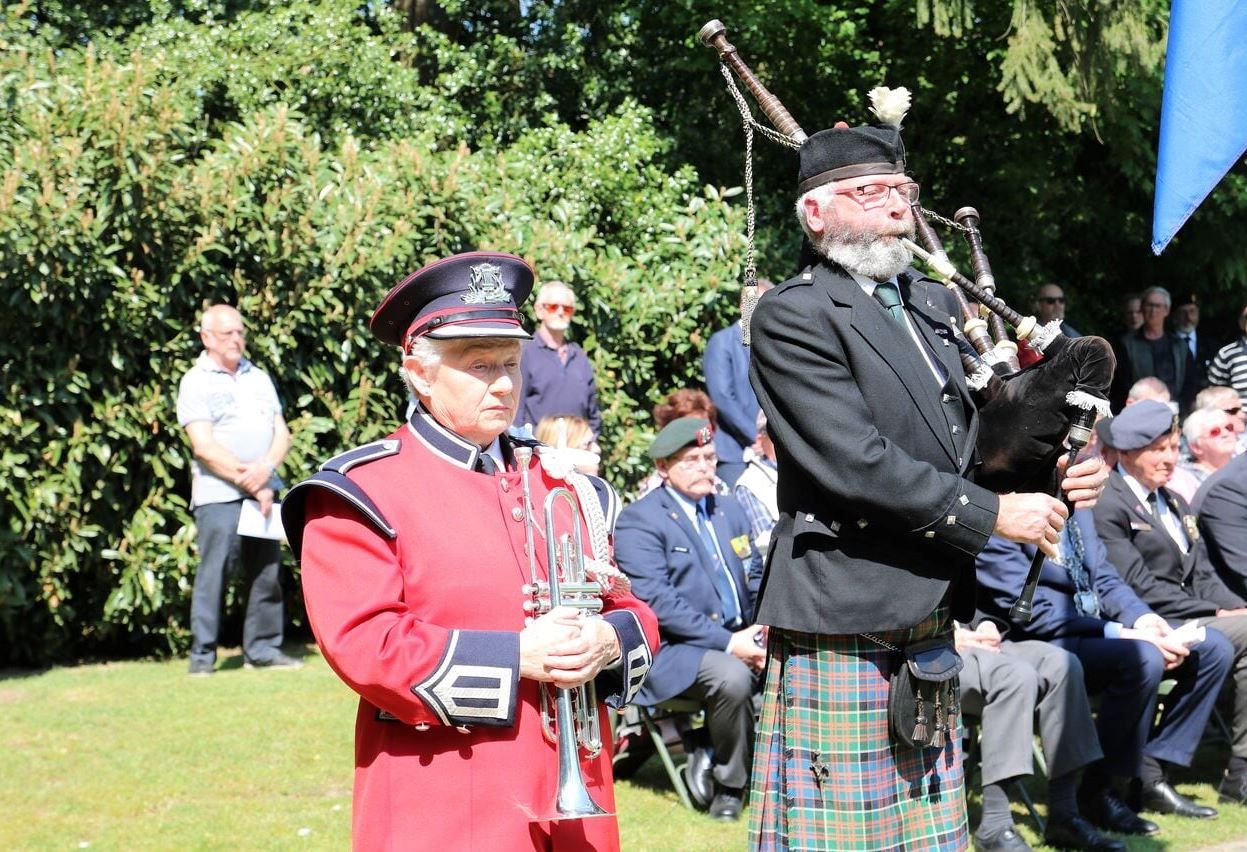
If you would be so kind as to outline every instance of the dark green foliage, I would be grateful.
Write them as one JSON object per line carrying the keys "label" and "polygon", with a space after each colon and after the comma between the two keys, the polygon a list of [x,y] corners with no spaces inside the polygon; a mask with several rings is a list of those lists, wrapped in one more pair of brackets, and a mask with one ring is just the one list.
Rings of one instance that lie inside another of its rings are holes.
{"label": "dark green foliage", "polygon": [[[248,354],[275,378],[293,434],[293,448],[282,474],[296,482],[326,456],[391,430],[405,403],[395,355],[372,340],[365,327],[372,307],[402,275],[436,256],[477,247],[514,251],[531,260],[542,277],[560,277],[578,287],[584,304],[582,341],[599,364],[609,469],[621,487],[640,478],[649,407],[661,393],[698,377],[704,332],[726,322],[736,297],[720,298],[739,274],[741,213],[687,170],[670,173],[655,163],[662,146],[644,109],[627,102],[574,131],[553,121],[474,124],[437,73],[426,86],[394,55],[395,42],[414,52],[454,49],[449,43],[398,37],[385,13],[367,21],[347,2],[300,2],[206,27],[175,18],[82,48],[16,50],[29,39],[19,21],[9,20],[9,48],[0,60],[0,95],[10,107],[0,126],[0,266],[6,309],[0,316],[0,356],[7,401],[0,413],[3,466],[0,542],[0,665],[86,655],[177,652],[184,647],[195,551],[188,505],[187,445],[173,411],[178,380],[200,348],[194,325],[204,304],[222,300],[238,305],[251,329]],[[326,61],[288,87],[277,84],[311,53]]]}

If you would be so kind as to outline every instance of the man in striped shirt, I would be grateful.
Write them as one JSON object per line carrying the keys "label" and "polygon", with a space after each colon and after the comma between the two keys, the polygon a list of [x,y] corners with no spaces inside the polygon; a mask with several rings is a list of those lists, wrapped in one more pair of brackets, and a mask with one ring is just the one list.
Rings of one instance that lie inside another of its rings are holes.
{"label": "man in striped shirt", "polygon": [[1210,386],[1225,386],[1233,388],[1242,397],[1247,398],[1247,306],[1244,307],[1239,316],[1239,327],[1243,333],[1238,340],[1221,348],[1214,357],[1208,368],[1208,381]]}

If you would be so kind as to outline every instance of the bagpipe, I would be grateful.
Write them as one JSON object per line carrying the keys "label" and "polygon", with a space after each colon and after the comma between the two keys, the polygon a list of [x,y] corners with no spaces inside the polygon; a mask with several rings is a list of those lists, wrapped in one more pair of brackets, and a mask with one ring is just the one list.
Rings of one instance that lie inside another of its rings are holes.
{"label": "bagpipe", "polygon": [[[973,207],[962,207],[951,220],[924,208],[915,200],[911,205],[918,242],[904,240],[911,253],[954,294],[961,314],[961,332],[970,345],[960,348],[968,386],[981,418],[976,447],[981,462],[974,481],[995,492],[1028,491],[1060,494],[1056,464],[1063,454],[1070,464],[1089,441],[1097,414],[1108,415],[1107,393],[1116,363],[1110,343],[1099,337],[1070,338],[1061,332],[1059,320],[1041,326],[1035,317],[1020,315],[996,295],[995,280],[982,242],[979,213]],[[799,150],[808,136],[775,95],[766,89],[726,37],[726,27],[714,19],[699,30],[700,41],[718,52],[723,76],[741,114],[746,136],[746,185],[748,245],[741,305],[745,333],[757,298],[753,245],[752,141],[754,131],[784,146]],[[973,280],[956,271],[931,221],[961,232],[969,249]],[[1016,620],[1027,621],[1043,557],[1037,553],[1025,586],[1011,613]],[[757,123],[735,83],[733,72],[748,89],[775,129]],[[1009,337],[1009,327],[1040,359],[1021,369],[1018,358],[1018,343]]]}

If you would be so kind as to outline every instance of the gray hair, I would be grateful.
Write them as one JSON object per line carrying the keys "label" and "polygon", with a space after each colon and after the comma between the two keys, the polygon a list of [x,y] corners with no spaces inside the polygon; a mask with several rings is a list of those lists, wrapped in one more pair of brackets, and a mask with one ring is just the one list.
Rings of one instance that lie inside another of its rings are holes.
{"label": "gray hair", "polygon": [[814,199],[821,208],[829,204],[834,195],[833,186],[829,183],[814,188],[799,196],[795,204],[795,215],[803,231],[810,242],[816,245],[822,239],[822,235],[811,232],[808,225],[805,209],[805,203],[807,199]]}
{"label": "gray hair", "polygon": [[1224,402],[1232,400],[1234,405],[1240,405],[1240,394],[1231,387],[1221,386],[1209,386],[1198,393],[1194,400],[1193,408],[1197,410],[1202,409],[1220,409]]}
{"label": "gray hair", "polygon": [[1140,302],[1146,301],[1147,297],[1152,294],[1157,294],[1163,297],[1167,309],[1172,306],[1172,300],[1169,291],[1163,287],[1159,286],[1153,286],[1144,290],[1140,295]]}
{"label": "gray hair", "polygon": [[1205,431],[1225,414],[1219,408],[1201,408],[1191,412],[1183,423],[1182,432],[1189,447],[1204,436]]}
{"label": "gray hair", "polygon": [[412,341],[409,349],[405,354],[399,365],[399,373],[407,390],[413,397],[417,396],[409,371],[403,364],[407,357],[414,358],[427,370],[437,366],[441,361],[447,349],[447,345],[450,341],[421,336]]}
{"label": "gray hair", "polygon": [[767,433],[768,420],[764,411],[760,409],[755,420],[756,433],[760,434]]}

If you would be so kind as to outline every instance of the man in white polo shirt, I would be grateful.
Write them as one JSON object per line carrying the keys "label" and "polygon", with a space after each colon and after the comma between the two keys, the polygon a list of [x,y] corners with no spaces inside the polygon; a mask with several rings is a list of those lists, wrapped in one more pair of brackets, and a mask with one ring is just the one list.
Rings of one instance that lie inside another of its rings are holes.
{"label": "man in white polo shirt", "polygon": [[192,639],[189,675],[200,676],[213,674],[225,580],[241,564],[250,583],[243,635],[243,653],[248,666],[291,668],[301,664],[281,651],[284,619],[280,578],[280,543],[274,540],[239,536],[237,530],[244,499],[256,499],[261,512],[268,517],[281,482],[275,473],[288,451],[290,438],[274,385],[266,374],[243,356],[246,333],[240,313],[229,305],[211,305],[203,314],[199,330],[204,350],[180,383],[177,406],[178,423],[186,429],[192,446],[192,506],[198,533],[200,564],[194,583],[191,617]]}

